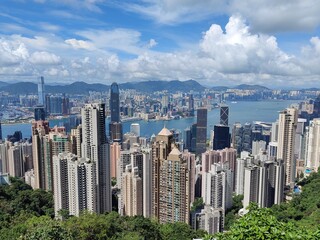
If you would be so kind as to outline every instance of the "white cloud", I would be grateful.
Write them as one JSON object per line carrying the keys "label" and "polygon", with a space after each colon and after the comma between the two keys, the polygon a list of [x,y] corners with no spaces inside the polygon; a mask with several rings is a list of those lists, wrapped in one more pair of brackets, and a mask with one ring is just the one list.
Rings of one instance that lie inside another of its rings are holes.
{"label": "white cloud", "polygon": [[159,43],[155,40],[154,39],[150,39],[147,45],[147,48],[152,48],[158,44]]}
{"label": "white cloud", "polygon": [[78,40],[73,38],[74,39],[69,39],[65,40],[65,44],[66,43],[70,45],[74,48],[77,49],[81,49],[94,50],[95,48],[93,44],[87,41],[82,40]]}
{"label": "white cloud", "polygon": [[32,53],[31,57],[30,57],[29,61],[34,64],[45,65],[54,65],[62,63],[60,57],[55,55],[55,54],[42,51],[43,52],[36,52]]}
{"label": "white cloud", "polygon": [[28,51],[26,47],[23,43],[17,42],[11,42],[0,38],[0,66],[17,65],[22,61],[26,59],[29,55]]}
{"label": "white cloud", "polygon": [[95,29],[90,30],[77,32],[78,35],[91,41],[93,45],[97,48],[104,49],[110,49],[117,50],[133,54],[137,54],[141,52],[141,48],[137,45],[139,45],[141,33],[137,31],[129,29],[118,28],[110,31],[104,30],[93,30]]}

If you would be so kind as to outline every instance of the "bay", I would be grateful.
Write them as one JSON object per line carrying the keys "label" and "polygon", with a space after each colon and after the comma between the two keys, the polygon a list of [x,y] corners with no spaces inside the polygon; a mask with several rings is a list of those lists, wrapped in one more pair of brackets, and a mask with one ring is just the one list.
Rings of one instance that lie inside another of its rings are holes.
{"label": "bay", "polygon": [[[240,101],[236,103],[227,103],[229,106],[229,126],[232,126],[236,122],[244,123],[256,121],[273,122],[278,118],[279,112],[292,104],[299,103],[296,101],[273,100],[275,101]],[[176,120],[164,121],[146,121],[142,120],[133,122],[141,124],[140,125],[141,136],[149,137],[153,134],[158,134],[165,125],[169,129],[174,129],[182,131],[196,122],[196,117],[193,118],[185,118]],[[3,137],[14,133],[14,131],[21,131],[24,138],[29,138],[31,135],[31,123],[19,123],[17,124],[8,124],[2,125],[2,133]],[[211,129],[212,131],[215,124],[219,124],[219,116],[220,112],[219,109],[214,109],[208,112],[208,137]],[[50,121],[50,127],[56,126],[63,126],[64,121],[65,123],[69,119],[55,119]],[[123,122],[123,132],[125,133],[130,131],[130,126],[132,122]],[[106,122],[106,128],[108,128],[108,119]]]}

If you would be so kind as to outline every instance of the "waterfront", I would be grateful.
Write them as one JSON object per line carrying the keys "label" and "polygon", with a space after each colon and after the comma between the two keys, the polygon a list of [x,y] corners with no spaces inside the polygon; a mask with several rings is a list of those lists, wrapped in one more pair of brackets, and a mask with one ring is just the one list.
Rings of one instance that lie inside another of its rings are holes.
{"label": "waterfront", "polygon": [[[274,122],[278,118],[279,112],[292,104],[297,103],[297,101],[240,101],[236,103],[227,103],[229,106],[229,124],[230,126],[237,122],[243,123],[257,121]],[[194,118],[185,118],[177,120],[163,121],[146,121],[142,120],[138,121],[129,121],[123,123],[123,133],[129,132],[131,123],[136,122],[140,124],[141,136],[150,137],[153,133],[156,134],[162,129],[165,124],[168,129],[178,129],[182,131],[197,121],[195,116]],[[31,135],[31,123],[20,123],[16,124],[2,125],[3,138],[9,134],[13,134],[16,131],[21,131],[24,138],[29,138]],[[214,125],[219,123],[219,109],[214,109],[208,112],[208,137],[211,129],[213,130]],[[68,121],[67,117],[66,119],[58,119],[50,120],[50,128],[55,125],[62,126],[65,121]],[[108,129],[108,119],[106,126]]]}

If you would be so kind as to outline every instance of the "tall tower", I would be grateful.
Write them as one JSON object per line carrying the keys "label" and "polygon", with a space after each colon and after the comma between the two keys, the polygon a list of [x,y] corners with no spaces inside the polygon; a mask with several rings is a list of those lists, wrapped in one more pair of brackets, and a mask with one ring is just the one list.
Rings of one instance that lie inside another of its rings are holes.
{"label": "tall tower", "polygon": [[111,120],[109,126],[109,130],[110,140],[113,141],[118,142],[122,142],[122,125],[120,121],[120,97],[118,84],[114,82],[111,86],[110,91],[110,104]]}
{"label": "tall tower", "polygon": [[290,186],[292,189],[295,180],[296,170],[296,160],[294,154],[295,137],[296,133],[297,123],[297,110],[294,108],[287,108],[279,114],[278,140],[277,159],[281,159],[284,161],[285,171],[286,176],[285,179],[285,184]]}
{"label": "tall tower", "polygon": [[114,82],[115,83],[112,83],[110,90],[110,104],[111,118],[111,122],[120,122],[120,104],[119,93],[119,89],[118,84]]}
{"label": "tall tower", "polygon": [[224,104],[220,106],[220,124],[226,126],[228,126],[228,121],[229,111],[229,107],[226,105]]}
{"label": "tall tower", "polygon": [[105,130],[105,104],[87,104],[83,107],[81,112],[82,118],[82,157],[88,158],[96,164],[96,172],[97,198],[97,212],[100,213],[110,212],[112,210],[111,195],[110,163],[110,157],[109,146],[106,135]]}
{"label": "tall tower", "polygon": [[307,142],[306,159],[307,167],[312,169],[317,172],[320,166],[320,118],[316,118],[311,121],[310,120],[310,125],[308,129]]}
{"label": "tall tower", "polygon": [[0,142],[2,139],[2,131],[1,122],[1,118],[0,120]]}
{"label": "tall tower", "polygon": [[214,128],[213,150],[218,150],[231,147],[230,146],[230,138],[229,127],[224,125],[215,125]]}
{"label": "tall tower", "polygon": [[207,127],[207,108],[199,108],[197,111],[197,122],[196,141],[196,153],[199,154],[200,154],[206,151],[206,145]]}
{"label": "tall tower", "polygon": [[39,76],[38,89],[38,104],[44,106],[45,104],[45,93],[44,82],[44,78],[42,75],[40,78]]}

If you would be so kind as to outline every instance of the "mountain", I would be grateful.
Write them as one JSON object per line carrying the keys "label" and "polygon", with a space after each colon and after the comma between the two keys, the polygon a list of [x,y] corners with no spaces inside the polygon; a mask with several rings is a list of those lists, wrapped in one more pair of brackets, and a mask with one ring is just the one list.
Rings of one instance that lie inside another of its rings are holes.
{"label": "mountain", "polygon": [[8,92],[12,94],[33,94],[37,93],[37,84],[30,82],[18,82],[20,83],[16,83],[5,85],[7,86],[0,87],[0,91],[3,91]]}
{"label": "mountain", "polygon": [[233,88],[233,89],[248,90],[257,90],[261,91],[266,90],[270,90],[269,88],[259,85],[254,85],[244,84],[240,84],[242,85],[238,85],[234,87]]}
{"label": "mountain", "polygon": [[217,86],[210,88],[215,91],[222,91],[220,92],[226,91],[226,90],[231,88],[232,87],[220,86]]}
{"label": "mountain", "polygon": [[83,82],[74,82],[74,83],[67,85],[46,86],[45,88],[47,93],[57,93],[76,94],[87,94],[89,91],[102,92],[108,91],[109,87],[109,86],[103,84],[99,84],[95,83],[96,84],[90,84]]}
{"label": "mountain", "polygon": [[197,82],[198,81],[191,80],[185,81],[174,80],[170,81],[153,81],[135,82],[131,82],[120,84],[119,83],[119,88],[122,89],[134,89],[138,91],[151,93],[151,92],[167,90],[167,91],[172,92],[180,91],[184,92],[188,92],[192,90],[195,91],[202,91],[206,88]]}
{"label": "mountain", "polygon": [[0,88],[5,86],[10,85],[8,83],[0,81]]}

